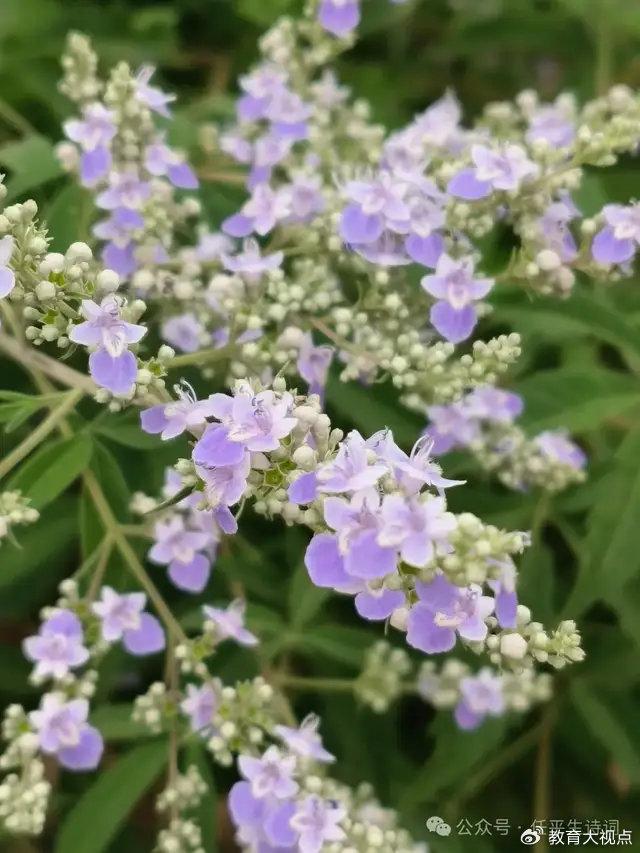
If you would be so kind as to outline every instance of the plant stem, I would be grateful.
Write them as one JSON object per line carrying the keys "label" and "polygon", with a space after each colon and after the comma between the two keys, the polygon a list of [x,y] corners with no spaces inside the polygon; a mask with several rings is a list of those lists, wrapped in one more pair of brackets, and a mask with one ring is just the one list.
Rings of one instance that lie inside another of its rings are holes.
{"label": "plant stem", "polygon": [[52,410],[50,414],[16,447],[0,462],[0,478],[4,477],[17,464],[21,461],[49,435],[75,406],[84,394],[82,390],[77,389],[68,393],[59,406]]}
{"label": "plant stem", "polygon": [[237,344],[228,344],[221,347],[204,349],[191,353],[186,353],[176,356],[166,363],[168,369],[178,368],[191,365],[199,366],[203,364],[208,364],[227,359],[232,356],[237,349]]}
{"label": "plant stem", "polygon": [[[533,818],[544,826],[549,818],[551,807],[551,754],[553,729],[555,722],[555,708],[551,704],[545,709],[543,717],[536,760],[534,786]],[[540,841],[540,851],[548,850],[548,837],[544,834]]]}
{"label": "plant stem", "polygon": [[335,692],[353,692],[355,680],[346,678],[324,678],[304,677],[282,673],[274,674],[274,681],[280,687],[295,689],[304,691]]}
{"label": "plant stem", "polygon": [[180,642],[186,642],[188,638],[147,573],[123,532],[109,505],[92,470],[87,470],[83,476],[85,485],[101,518],[107,532],[120,552],[129,570],[146,592],[167,630]]}
{"label": "plant stem", "polygon": [[17,340],[0,331],[0,351],[28,370],[35,368],[61,384],[77,390],[81,390],[84,394],[93,395],[98,388],[90,377],[29,347],[24,346]]}

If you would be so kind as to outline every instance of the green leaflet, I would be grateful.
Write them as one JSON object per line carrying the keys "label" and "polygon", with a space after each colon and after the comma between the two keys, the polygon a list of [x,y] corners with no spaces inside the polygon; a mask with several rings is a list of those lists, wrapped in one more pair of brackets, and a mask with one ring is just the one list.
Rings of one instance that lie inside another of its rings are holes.
{"label": "green leaflet", "polygon": [[101,767],[93,783],[75,804],[66,817],[58,834],[55,853],[100,853],[106,849],[140,798],[159,775],[167,759],[167,749],[165,741],[155,741],[135,748],[107,768]]}

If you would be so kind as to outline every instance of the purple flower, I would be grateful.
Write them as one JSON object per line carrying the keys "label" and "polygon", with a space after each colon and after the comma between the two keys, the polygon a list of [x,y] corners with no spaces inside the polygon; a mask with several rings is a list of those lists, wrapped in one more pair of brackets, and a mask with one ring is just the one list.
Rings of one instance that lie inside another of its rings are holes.
{"label": "purple flower", "polygon": [[145,151],[145,166],[148,172],[155,176],[167,176],[170,182],[176,187],[186,189],[196,189],[199,184],[197,177],[186,161],[162,141],[157,141],[148,146]]}
{"label": "purple flower", "polygon": [[277,268],[281,265],[284,255],[279,251],[262,257],[257,241],[248,239],[243,243],[243,251],[235,255],[221,254],[224,268],[242,275],[250,281],[257,281],[263,273]]}
{"label": "purple flower", "polygon": [[475,729],[481,723],[485,716],[498,716],[504,713],[505,707],[502,679],[487,668],[483,668],[477,675],[464,677],[460,683],[461,698],[454,712],[455,719],[459,727],[465,730]]}
{"label": "purple flower", "polygon": [[243,776],[250,783],[252,795],[259,799],[270,797],[278,799],[287,799],[293,796],[298,790],[298,785],[292,778],[296,765],[296,758],[292,756],[284,756],[277,747],[271,745],[260,758],[244,755],[238,756],[238,766]]}
{"label": "purple flower", "polygon": [[387,226],[404,233],[409,229],[410,217],[409,209],[403,198],[405,187],[391,172],[383,171],[374,179],[368,181],[360,180],[349,181],[344,189],[351,202],[343,211],[340,226],[340,234],[346,243],[355,245],[375,243],[381,236]]}
{"label": "purple flower", "polygon": [[305,564],[310,578],[316,586],[334,589],[339,592],[350,593],[360,592],[363,587],[363,580],[348,575],[345,569],[345,563],[339,547],[338,536],[330,533],[321,533],[313,536],[305,552]]}
{"label": "purple flower", "polygon": [[83,108],[83,120],[70,120],[64,123],[64,129],[68,138],[79,144],[83,151],[81,159],[80,171],[82,182],[85,186],[93,186],[106,175],[111,167],[112,160],[109,145],[116,133],[116,127],[114,121],[114,113],[99,103],[91,103]]}
{"label": "purple flower", "polygon": [[495,601],[495,614],[501,628],[515,628],[517,624],[517,611],[518,601],[515,589],[516,583],[516,570],[512,560],[510,559],[497,564],[501,570],[499,579],[487,581],[494,593]]}
{"label": "purple flower", "polygon": [[324,748],[319,733],[318,735],[319,719],[316,715],[310,714],[302,722],[299,728],[293,728],[282,725],[276,725],[274,731],[291,751],[304,758],[310,758],[322,762],[333,762],[336,758]]}
{"label": "purple flower", "polygon": [[618,264],[626,262],[632,258],[640,244],[640,202],[627,206],[614,204],[604,206],[602,213],[607,225],[595,236],[592,246],[592,253],[594,258],[598,263],[607,264]]}
{"label": "purple flower", "polygon": [[183,314],[174,316],[163,322],[161,326],[161,337],[173,347],[184,352],[195,352],[200,348],[205,330],[199,320],[191,313],[188,312]]}
{"label": "purple flower", "polygon": [[49,677],[60,679],[66,676],[70,670],[79,667],[89,659],[89,653],[83,644],[83,631],[81,622],[75,614],[68,610],[61,609],[43,623],[37,635],[28,637],[23,642],[23,649],[26,656],[36,664],[32,675],[39,679]]}
{"label": "purple flower", "polygon": [[581,470],[585,467],[587,459],[585,454],[580,447],[570,440],[565,432],[561,431],[546,431],[541,433],[534,439],[534,443],[546,458],[552,461],[567,465],[577,470]]}
{"label": "purple flower", "polygon": [[388,470],[387,465],[374,461],[376,457],[375,452],[369,448],[359,432],[354,430],[350,432],[342,443],[335,458],[330,462],[320,466],[317,472],[317,478],[320,491],[329,493],[354,492],[373,487]]}
{"label": "purple flower", "polygon": [[430,458],[435,442],[427,435],[421,436],[414,445],[409,456],[394,442],[392,431],[385,429],[376,433],[367,440],[367,445],[375,450],[380,459],[384,460],[393,470],[395,477],[406,492],[413,494],[418,493],[425,484],[441,491],[454,486],[462,484],[466,481],[451,480],[443,477],[441,467]]}
{"label": "purple flower", "polygon": [[262,236],[268,234],[280,220],[286,219],[291,214],[290,197],[286,192],[279,190],[273,190],[267,183],[261,183],[253,189],[252,197],[244,204],[239,213],[227,218],[222,225],[223,232],[235,237],[245,237],[254,232]]}
{"label": "purple flower", "polygon": [[15,285],[15,272],[9,267],[9,263],[14,247],[14,239],[11,235],[7,235],[0,239],[0,298],[6,297],[13,289]]}
{"label": "purple flower", "polygon": [[344,831],[339,825],[346,815],[346,810],[333,802],[326,801],[315,795],[306,796],[297,806],[295,813],[290,821],[290,825],[298,834],[298,850],[302,853],[319,853],[325,846],[325,842],[338,842],[343,840],[346,836]]}
{"label": "purple flower", "polygon": [[96,203],[98,207],[108,210],[116,210],[123,207],[128,210],[137,211],[149,197],[151,190],[148,183],[141,180],[135,168],[129,168],[123,172],[111,172],[109,178],[109,187],[97,196]]}
{"label": "purple flower", "polygon": [[289,501],[298,505],[304,505],[312,503],[317,497],[318,486],[316,473],[313,471],[301,475],[290,485],[287,492]]}
{"label": "purple flower", "polygon": [[82,300],[81,310],[86,320],[70,329],[69,339],[75,343],[98,348],[90,357],[89,364],[91,374],[96,383],[117,394],[127,393],[135,381],[137,373],[137,363],[135,357],[127,348],[128,344],[139,342],[146,333],[146,327],[124,321],[121,316],[121,300],[112,293],[103,299],[100,305],[90,300]]}
{"label": "purple flower", "polygon": [[240,386],[233,396],[218,393],[211,396],[209,402],[213,413],[223,425],[210,427],[195,446],[193,456],[195,463],[207,467],[237,464],[243,458],[245,449],[254,452],[269,452],[279,448],[281,440],[290,434],[297,424],[296,419],[289,416],[293,406],[293,399],[289,393],[278,395],[270,390],[254,393],[249,384]]}
{"label": "purple flower", "polygon": [[438,455],[443,454],[454,448],[468,446],[480,437],[480,426],[477,420],[471,414],[462,400],[452,404],[432,406],[428,407],[427,412],[432,424],[427,429],[425,435],[433,440],[432,451]]}
{"label": "purple flower", "polygon": [[519,395],[491,386],[483,386],[475,389],[464,398],[464,406],[469,416],[497,423],[511,423],[523,412],[523,401]]}
{"label": "purple flower", "polygon": [[199,551],[210,545],[211,536],[203,531],[191,530],[185,527],[185,523],[181,516],[174,515],[167,519],[157,522],[154,529],[155,542],[148,554],[148,559],[157,564],[172,566],[176,563],[186,567],[191,564]]}
{"label": "purple flower", "polygon": [[487,627],[484,620],[492,612],[494,604],[491,597],[482,595],[479,587],[475,585],[463,588],[455,586],[446,580],[443,575],[439,574],[429,583],[416,582],[416,589],[420,601],[411,608],[408,619],[407,642],[413,647],[430,654],[450,651],[455,645],[457,632],[462,639],[474,642],[483,641],[487,634]]}
{"label": "purple flower", "polygon": [[242,599],[236,599],[225,609],[220,609],[205,605],[203,609],[206,620],[213,622],[216,628],[216,633],[220,640],[233,639],[241,645],[248,646],[254,646],[259,642],[256,636],[244,627],[244,620],[246,605]]}
{"label": "purple flower", "polygon": [[101,588],[101,599],[92,604],[92,610],[100,620],[102,639],[109,643],[121,641],[128,652],[137,656],[152,654],[163,649],[165,644],[163,631],[157,619],[144,611],[147,596],[143,593],[135,593],[120,594],[107,585]]}
{"label": "purple flower", "polygon": [[543,140],[549,143],[553,148],[559,148],[571,145],[575,138],[575,126],[573,121],[567,116],[566,111],[556,104],[548,104],[539,107],[529,120],[529,126],[525,138],[530,143],[539,140]]}
{"label": "purple flower", "polygon": [[211,684],[204,684],[198,688],[192,684],[186,684],[186,697],[180,704],[180,708],[185,715],[189,717],[190,724],[193,731],[206,733],[210,730],[215,712],[218,706],[218,695]]}
{"label": "purple flower", "polygon": [[578,253],[576,242],[567,224],[580,214],[568,194],[564,198],[553,203],[548,207],[538,221],[540,235],[546,247],[556,252],[564,263],[573,261]]}
{"label": "purple flower", "polygon": [[178,399],[170,403],[157,405],[142,411],[141,416],[141,426],[144,431],[151,434],[160,433],[162,440],[168,440],[207,423],[207,418],[213,416],[213,412],[209,399],[201,401],[197,400],[194,390],[184,381],[180,386],[176,386]]}
{"label": "purple flower", "polygon": [[146,105],[153,111],[168,119],[171,115],[167,105],[175,100],[175,95],[171,94],[167,94],[157,87],[149,85],[151,78],[155,72],[155,68],[150,65],[144,65],[138,72],[135,79],[135,86],[137,98]]}
{"label": "purple flower", "polygon": [[487,295],[494,283],[492,279],[480,279],[474,278],[473,262],[471,258],[454,259],[443,252],[437,263],[435,274],[424,276],[421,281],[422,288],[438,300],[431,308],[430,319],[437,331],[447,340],[457,343],[469,337],[477,321],[477,313],[472,303]]}
{"label": "purple flower", "polygon": [[341,37],[346,35],[352,31],[357,27],[360,20],[360,9],[359,0],[321,0],[318,11],[318,19],[323,28],[334,35]]}
{"label": "purple flower", "polygon": [[311,221],[316,214],[320,213],[325,208],[325,201],[320,189],[321,183],[319,178],[315,176],[298,176],[289,186],[284,188],[282,192],[286,194],[290,208],[289,221],[298,223]]}
{"label": "purple flower", "polygon": [[86,320],[72,328],[69,337],[73,342],[88,346],[96,346],[105,350],[111,355],[116,357],[122,354],[128,344],[139,342],[148,330],[143,326],[126,322],[121,317],[122,301],[116,296],[110,293],[101,301],[100,305],[90,300],[83,300],[81,304],[81,311]]}
{"label": "purple flower", "polygon": [[333,347],[325,345],[314,345],[312,335],[308,332],[300,341],[297,365],[298,374],[309,384],[309,394],[318,394],[322,397],[326,383],[328,372],[333,356],[334,351]]}
{"label": "purple flower", "polygon": [[422,501],[415,498],[407,498],[401,495],[388,495],[383,499],[381,512],[382,526],[376,541],[382,546],[397,548],[404,562],[415,567],[424,567],[432,560],[436,552],[443,553],[451,552],[452,548],[447,538],[456,526],[454,516],[446,511],[446,501],[440,497],[431,497]]}
{"label": "purple flower", "polygon": [[43,696],[38,710],[30,712],[29,719],[38,735],[40,747],[45,754],[56,756],[61,765],[71,770],[92,770],[98,765],[103,751],[103,740],[97,729],[87,723],[89,704],[85,699],[77,699],[66,701],[61,694],[51,693]]}
{"label": "purple flower", "polygon": [[536,177],[539,173],[539,167],[527,157],[525,150],[518,145],[507,144],[498,149],[492,149],[482,145],[476,144],[471,146],[471,156],[475,167],[461,170],[448,184],[447,191],[452,195],[469,200],[475,200],[489,195],[492,190],[509,191],[517,190],[524,180]]}
{"label": "purple flower", "polygon": [[195,251],[197,259],[204,262],[208,262],[220,259],[223,254],[231,252],[234,245],[233,241],[226,235],[220,232],[204,232],[199,235]]}
{"label": "purple flower", "polygon": [[[205,492],[208,503],[219,510],[225,510],[239,501],[245,492],[250,468],[250,453],[243,450],[243,455],[238,463],[229,465],[219,465],[210,469],[206,465],[196,466],[197,472],[204,482]],[[226,533],[233,533],[238,528],[234,520],[229,519],[230,513],[227,513],[227,525],[221,524]]]}
{"label": "purple flower", "polygon": [[379,578],[396,571],[396,544],[382,542],[379,535],[382,523],[379,495],[373,490],[355,494],[349,501],[338,497],[328,497],[324,503],[324,515],[327,525],[337,532],[340,553],[344,559],[344,571],[351,577],[366,579]]}

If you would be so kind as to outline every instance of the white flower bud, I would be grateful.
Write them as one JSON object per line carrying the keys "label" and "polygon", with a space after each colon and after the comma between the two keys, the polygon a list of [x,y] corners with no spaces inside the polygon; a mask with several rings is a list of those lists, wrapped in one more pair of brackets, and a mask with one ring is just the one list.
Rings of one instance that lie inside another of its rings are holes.
{"label": "white flower bud", "polygon": [[500,642],[500,651],[503,656],[516,660],[520,660],[526,655],[527,649],[527,641],[519,634],[512,633],[502,636]]}

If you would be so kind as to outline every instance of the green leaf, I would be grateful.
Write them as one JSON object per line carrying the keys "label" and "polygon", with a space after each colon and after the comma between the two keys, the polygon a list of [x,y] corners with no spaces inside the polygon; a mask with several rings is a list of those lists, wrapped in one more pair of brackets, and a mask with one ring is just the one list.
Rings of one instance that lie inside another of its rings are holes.
{"label": "green leaf", "polygon": [[42,185],[63,174],[62,169],[54,153],[53,146],[50,141],[39,135],[34,134],[19,141],[6,144],[0,148],[0,164],[8,170],[10,175],[7,184],[7,196],[4,202],[9,202],[31,190]]}
{"label": "green leaf", "polygon": [[405,790],[402,799],[402,808],[411,808],[419,804],[437,800],[443,792],[455,787],[468,777],[471,771],[494,752],[503,739],[506,731],[506,723],[504,719],[485,721],[482,726],[473,731],[461,732],[455,723],[450,712],[444,712],[438,715],[431,732],[435,740],[435,747],[433,753]]}
{"label": "green leaf", "polygon": [[47,224],[52,240],[50,251],[64,252],[70,244],[76,241],[86,241],[90,235],[89,225],[92,209],[92,200],[90,192],[78,184],[72,183],[62,187],[45,209],[43,217]]}
{"label": "green leaf", "polygon": [[545,623],[550,623],[555,610],[554,603],[554,586],[555,582],[553,552],[543,543],[536,542],[530,548],[526,549],[519,565],[518,578],[518,591],[519,599],[524,602],[535,602],[535,618]]}
{"label": "green leaf", "polygon": [[48,407],[50,403],[60,399],[60,395],[56,394],[46,395],[31,395],[10,391],[1,391],[0,397],[0,419],[0,423],[5,423],[4,432],[8,433],[17,428],[35,413],[41,409]]}
{"label": "green leaf", "polygon": [[167,744],[162,740],[136,747],[107,769],[100,770],[98,777],[88,790],[76,803],[66,817],[58,834],[55,853],[101,853],[106,850],[137,802],[159,775],[167,759]]}
{"label": "green leaf", "polygon": [[306,569],[302,563],[294,573],[289,586],[289,606],[290,622],[293,627],[297,629],[301,628],[314,620],[331,594],[329,590],[317,587],[311,582]]}
{"label": "green leaf", "polygon": [[40,448],[24,463],[10,480],[9,488],[19,490],[29,497],[34,508],[41,509],[63,492],[89,465],[93,448],[91,438],[87,432],[81,432],[67,439],[62,439],[50,442]]}
{"label": "green leaf", "polygon": [[565,608],[566,613],[576,616],[599,598],[614,603],[623,585],[640,570],[640,525],[638,521],[638,507],[640,503],[640,428],[627,435],[617,452],[611,470],[600,482],[596,499],[587,520],[587,535],[581,563],[576,583]]}
{"label": "green leaf", "polygon": [[640,405],[640,389],[637,379],[625,373],[601,369],[588,370],[559,369],[538,372],[520,381],[517,390],[525,398],[525,410],[521,422],[532,431],[537,431],[561,427],[576,432],[595,429],[606,420],[620,415]]}
{"label": "green leaf", "polygon": [[637,735],[637,708],[628,719],[616,706],[615,700],[600,692],[596,694],[584,680],[575,680],[571,686],[572,704],[575,711],[581,718],[593,737],[619,765],[634,785],[640,784],[640,742]]}
{"label": "green leaf", "polygon": [[147,450],[156,449],[163,445],[159,436],[146,433],[141,429],[139,412],[135,411],[127,414],[116,413],[97,419],[92,425],[92,429],[97,433],[104,436],[117,443],[134,449]]}
{"label": "green leaf", "polygon": [[103,705],[95,708],[91,715],[91,723],[99,729],[106,741],[123,741],[143,738],[145,739],[153,735],[147,726],[132,719],[133,705],[125,703]]}
{"label": "green leaf", "polygon": [[352,627],[332,625],[314,627],[306,630],[298,637],[295,648],[303,654],[308,653],[313,657],[319,655],[357,669],[361,667],[365,651],[372,645],[372,634],[364,629]]}

